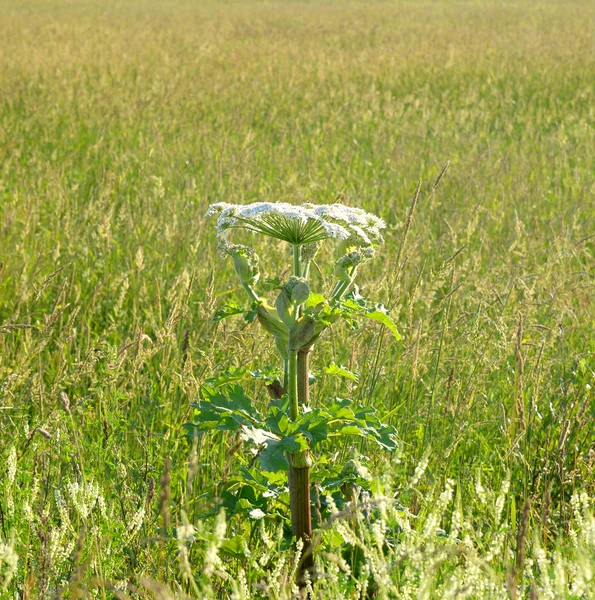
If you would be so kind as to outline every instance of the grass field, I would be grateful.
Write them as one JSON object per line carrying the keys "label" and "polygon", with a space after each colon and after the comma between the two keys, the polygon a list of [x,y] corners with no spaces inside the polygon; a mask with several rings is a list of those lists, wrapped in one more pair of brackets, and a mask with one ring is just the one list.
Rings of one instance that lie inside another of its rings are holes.
{"label": "grass field", "polygon": [[[218,431],[192,442],[182,428],[205,380],[234,367],[249,371],[277,364],[273,346],[261,330],[238,317],[213,324],[213,316],[227,301],[243,301],[231,264],[218,256],[213,223],[202,217],[211,202],[340,202],[368,209],[388,221],[386,244],[364,271],[361,292],[390,307],[403,339],[396,343],[374,323],[352,331],[340,324],[315,347],[313,405],[337,396],[376,406],[382,419],[398,428],[399,451],[391,455],[359,443],[371,494],[356,513],[329,521],[340,492],[331,501],[317,483],[317,595],[322,598],[595,598],[595,6],[589,0],[523,1],[252,2],[5,0],[0,4],[0,597],[290,598],[293,568],[283,477],[275,481],[278,498],[253,493],[270,485],[236,437]],[[312,471],[338,473],[351,448],[329,444]],[[285,261],[278,245],[254,238],[270,277],[278,276]],[[269,399],[261,382],[248,378],[243,385],[261,410]],[[324,374],[331,361],[359,374],[358,383]],[[405,225],[418,179],[423,183],[409,230]],[[435,191],[431,185],[447,160],[451,165]],[[313,283],[326,290],[329,278],[314,271]]]}

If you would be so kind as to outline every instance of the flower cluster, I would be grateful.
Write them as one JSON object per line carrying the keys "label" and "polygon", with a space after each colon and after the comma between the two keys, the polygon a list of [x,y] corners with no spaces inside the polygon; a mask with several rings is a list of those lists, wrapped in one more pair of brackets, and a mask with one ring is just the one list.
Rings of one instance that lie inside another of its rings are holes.
{"label": "flower cluster", "polygon": [[350,247],[366,247],[375,246],[383,243],[381,231],[386,226],[383,220],[359,208],[348,207],[341,204],[317,205],[307,203],[300,205],[285,203],[256,202],[248,205],[239,205],[224,203],[213,204],[207,211],[206,216],[217,216],[217,233],[219,237],[224,237],[230,229],[242,228],[296,245],[312,244],[328,238],[333,238],[341,240]]}
{"label": "flower cluster", "polygon": [[231,256],[234,263],[234,268],[242,284],[251,285],[255,285],[259,278],[259,258],[252,248],[239,244],[231,244],[224,240],[221,240],[217,247],[220,252],[222,257]]}
{"label": "flower cluster", "polygon": [[354,275],[354,271],[359,264],[374,257],[374,250],[371,246],[360,250],[355,250],[342,255],[335,265],[334,270],[335,276],[341,281],[351,281]]}

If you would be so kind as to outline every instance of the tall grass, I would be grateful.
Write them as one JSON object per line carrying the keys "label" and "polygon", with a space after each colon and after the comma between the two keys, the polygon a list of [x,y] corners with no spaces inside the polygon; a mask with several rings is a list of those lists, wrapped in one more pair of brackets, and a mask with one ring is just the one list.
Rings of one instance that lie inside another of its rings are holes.
{"label": "tall grass", "polygon": [[[283,519],[270,514],[258,522],[221,515],[201,521],[221,487],[251,462],[235,439],[219,434],[192,442],[180,430],[202,381],[229,367],[259,368],[276,358],[260,330],[239,320],[214,324],[211,319],[223,302],[241,297],[231,270],[216,257],[214,234],[201,216],[216,201],[341,201],[373,211],[389,221],[386,256],[367,267],[361,291],[392,305],[404,341],[397,345],[372,325],[350,334],[338,326],[317,345],[313,404],[337,394],[377,406],[386,421],[397,426],[402,447],[397,457],[373,453],[367,464],[373,493],[362,509],[336,517],[319,535],[320,587],[324,597],[354,597],[374,590],[381,597],[594,597],[595,549],[592,500],[595,493],[594,307],[595,261],[595,112],[594,11],[591,2],[443,2],[303,3],[81,2],[6,1],[0,8],[0,457],[0,588],[7,597],[87,593],[100,597],[131,595],[219,597],[286,597],[291,594],[292,557],[279,532]],[[360,374],[357,386],[323,374],[331,360]],[[406,240],[403,231],[418,178],[423,182]],[[273,278],[284,261],[270,241],[266,249]],[[262,383],[246,384],[257,403],[267,402]],[[452,162],[438,189],[431,186],[447,159]],[[334,448],[336,464],[344,463],[349,447]]]}

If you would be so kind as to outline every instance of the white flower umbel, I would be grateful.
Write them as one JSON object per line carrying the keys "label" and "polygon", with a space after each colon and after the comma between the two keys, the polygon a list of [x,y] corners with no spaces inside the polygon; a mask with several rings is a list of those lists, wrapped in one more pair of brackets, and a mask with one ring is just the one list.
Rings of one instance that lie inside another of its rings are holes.
{"label": "white flower umbel", "polygon": [[386,225],[383,220],[361,209],[348,207],[341,204],[319,205],[310,204],[294,205],[287,203],[258,202],[246,205],[237,205],[225,203],[214,204],[208,209],[206,216],[217,216],[217,233],[219,237],[224,237],[229,229],[240,228],[255,232],[299,246],[318,242],[325,239],[334,238],[348,242],[351,247],[367,247],[383,243],[381,231]]}

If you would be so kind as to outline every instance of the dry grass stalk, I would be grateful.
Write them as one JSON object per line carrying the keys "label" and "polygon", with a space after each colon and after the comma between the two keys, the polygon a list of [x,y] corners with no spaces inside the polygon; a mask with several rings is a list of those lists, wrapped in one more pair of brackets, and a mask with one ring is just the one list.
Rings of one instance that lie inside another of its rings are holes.
{"label": "dry grass stalk", "polygon": [[518,531],[516,549],[516,557],[515,576],[517,581],[522,575],[524,567],[526,555],[526,546],[530,515],[531,502],[529,498],[527,498],[524,503],[521,520]]}

